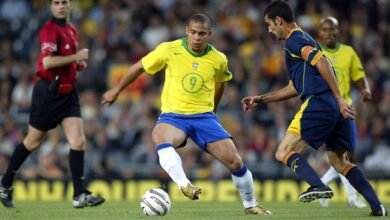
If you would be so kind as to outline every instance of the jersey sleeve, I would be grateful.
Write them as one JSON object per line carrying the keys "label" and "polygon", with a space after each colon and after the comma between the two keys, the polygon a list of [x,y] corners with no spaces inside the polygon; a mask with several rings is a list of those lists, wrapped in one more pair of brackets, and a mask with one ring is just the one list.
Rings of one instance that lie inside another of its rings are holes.
{"label": "jersey sleeve", "polygon": [[290,55],[297,58],[301,58],[309,63],[310,63],[310,65],[314,66],[323,55],[323,53],[320,48],[318,44],[313,40],[306,33],[299,31],[291,36],[287,41],[286,44],[286,49]]}
{"label": "jersey sleeve", "polygon": [[229,81],[233,78],[233,74],[230,71],[228,67],[228,61],[225,55],[224,54],[220,54],[222,55],[222,61],[220,65],[219,71],[217,73],[215,78],[216,82],[224,82]]}
{"label": "jersey sleeve", "polygon": [[166,64],[166,58],[167,44],[163,43],[159,45],[156,48],[141,59],[142,64],[145,71],[150,74],[155,74],[159,71],[165,68]]}
{"label": "jersey sleeve", "polygon": [[351,47],[352,51],[352,57],[351,66],[351,70],[350,72],[352,81],[356,82],[358,80],[364,77],[365,77],[365,72],[360,60],[358,56],[355,51]]}
{"label": "jersey sleeve", "polygon": [[56,32],[48,29],[50,28],[45,28],[48,26],[46,26],[42,28],[39,34],[39,38],[41,47],[41,53],[43,57],[57,53],[58,49],[57,43],[57,39],[55,33]]}

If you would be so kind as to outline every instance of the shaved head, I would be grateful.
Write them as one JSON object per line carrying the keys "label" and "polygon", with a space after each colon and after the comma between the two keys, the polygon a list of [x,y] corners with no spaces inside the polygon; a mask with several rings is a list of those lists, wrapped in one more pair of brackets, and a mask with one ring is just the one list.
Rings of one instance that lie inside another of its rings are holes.
{"label": "shaved head", "polygon": [[325,22],[329,22],[337,28],[338,28],[339,24],[338,20],[334,17],[330,16],[326,17],[322,19],[321,18],[320,25],[321,27]]}
{"label": "shaved head", "polygon": [[319,34],[320,40],[327,47],[333,49],[336,47],[338,39],[339,29],[339,25],[337,19],[333,17],[324,17],[320,22]]}

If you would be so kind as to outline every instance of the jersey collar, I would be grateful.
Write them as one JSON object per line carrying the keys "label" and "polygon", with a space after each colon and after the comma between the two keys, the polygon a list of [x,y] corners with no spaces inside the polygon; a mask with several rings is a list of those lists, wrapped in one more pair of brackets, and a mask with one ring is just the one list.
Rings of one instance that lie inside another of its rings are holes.
{"label": "jersey collar", "polygon": [[293,32],[298,31],[302,31],[301,28],[297,27],[292,29],[291,29],[286,38],[286,40],[290,37]]}
{"label": "jersey collar", "polygon": [[182,45],[187,51],[188,52],[193,56],[196,57],[200,57],[207,54],[211,49],[211,45],[209,44],[207,44],[207,45],[204,52],[202,53],[195,53],[191,51],[188,47],[187,40],[186,36],[185,38],[180,39],[182,40]]}
{"label": "jersey collar", "polygon": [[67,23],[67,21],[64,17],[64,19],[59,19],[53,16],[52,15],[51,21],[57,24],[58,25],[65,27]]}
{"label": "jersey collar", "polygon": [[336,42],[336,47],[334,49],[326,47],[326,45],[321,43],[320,44],[321,48],[326,51],[332,53],[334,53],[338,51],[341,45],[339,42]]}

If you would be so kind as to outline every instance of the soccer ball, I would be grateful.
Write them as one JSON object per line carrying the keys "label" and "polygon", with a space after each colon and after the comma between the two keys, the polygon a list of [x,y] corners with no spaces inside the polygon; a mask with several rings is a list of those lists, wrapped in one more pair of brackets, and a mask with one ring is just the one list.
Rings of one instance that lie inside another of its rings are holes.
{"label": "soccer ball", "polygon": [[169,211],[171,207],[171,203],[169,195],[163,190],[158,188],[154,188],[147,190],[142,197],[140,203],[143,213],[148,216],[161,216],[166,215]]}

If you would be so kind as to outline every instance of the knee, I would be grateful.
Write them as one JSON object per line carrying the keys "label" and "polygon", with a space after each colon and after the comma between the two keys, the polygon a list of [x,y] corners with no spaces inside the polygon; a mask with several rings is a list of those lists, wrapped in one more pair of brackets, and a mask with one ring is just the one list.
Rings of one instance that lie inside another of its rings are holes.
{"label": "knee", "polygon": [[152,142],[155,147],[156,147],[162,144],[171,144],[173,147],[174,145],[175,136],[169,133],[162,129],[154,129],[152,132]]}
{"label": "knee", "polygon": [[295,145],[290,143],[286,144],[281,143],[278,147],[276,152],[275,154],[275,158],[276,160],[285,164],[288,162],[286,160],[289,158],[285,158],[290,156],[294,153],[299,153],[303,147],[301,146],[295,146]]}
{"label": "knee", "polygon": [[283,160],[287,154],[287,152],[281,149],[278,149],[275,154],[275,159],[280,162],[283,162]]}
{"label": "knee", "polygon": [[27,137],[23,140],[23,143],[27,150],[29,150],[31,152],[35,150],[41,145],[42,141],[42,139],[34,139]]}
{"label": "knee", "polygon": [[86,146],[86,141],[84,137],[78,137],[76,138],[71,139],[73,140],[69,140],[69,142],[71,149],[76,150],[85,150]]}
{"label": "knee", "polygon": [[231,170],[229,171],[237,171],[242,169],[243,167],[243,163],[241,162],[235,162],[237,163],[233,163],[231,164],[229,169]]}
{"label": "knee", "polygon": [[348,166],[348,164],[351,164],[348,162],[341,162],[335,163],[337,162],[332,162],[331,164],[338,173],[342,174],[344,170],[344,168]]}
{"label": "knee", "polygon": [[161,144],[168,143],[172,144],[172,140],[169,137],[168,133],[165,132],[164,129],[162,129],[158,127],[156,127],[152,132],[152,142],[154,146],[157,146]]}
{"label": "knee", "polygon": [[239,157],[237,157],[233,158],[230,162],[230,163],[227,164],[228,168],[231,172],[239,171],[240,170],[244,167],[244,163],[242,161]]}
{"label": "knee", "polygon": [[348,160],[348,156],[346,152],[328,152],[328,156],[330,163],[334,168],[337,172],[342,173],[347,166],[352,163]]}

